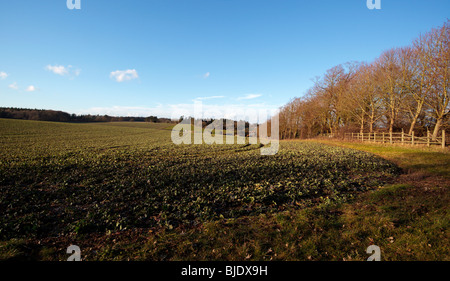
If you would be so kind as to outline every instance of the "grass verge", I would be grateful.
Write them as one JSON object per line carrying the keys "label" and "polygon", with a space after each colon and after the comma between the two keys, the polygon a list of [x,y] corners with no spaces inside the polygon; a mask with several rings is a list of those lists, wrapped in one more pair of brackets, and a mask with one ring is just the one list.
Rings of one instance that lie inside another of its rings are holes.
{"label": "grass verge", "polygon": [[404,169],[405,173],[413,173],[422,172],[430,175],[443,177],[450,181],[450,152],[448,148],[444,149],[437,147],[430,147],[420,146],[379,144],[358,142],[350,142],[331,140],[325,140],[321,139],[312,141],[325,144],[343,147],[369,152],[389,160],[393,162],[403,169]]}

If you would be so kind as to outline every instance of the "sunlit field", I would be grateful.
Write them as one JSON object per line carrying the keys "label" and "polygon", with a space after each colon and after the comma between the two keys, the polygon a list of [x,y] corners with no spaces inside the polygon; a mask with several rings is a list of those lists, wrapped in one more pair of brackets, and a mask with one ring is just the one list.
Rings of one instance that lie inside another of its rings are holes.
{"label": "sunlit field", "polygon": [[[262,156],[258,145],[176,145],[171,142],[171,124],[145,123],[113,123],[79,124],[0,119],[0,211],[0,236],[3,246],[0,250],[4,259],[12,258],[57,259],[64,255],[64,250],[51,245],[43,246],[47,252],[27,253],[13,245],[50,241],[54,243],[89,242],[92,237],[128,236],[130,232],[138,232],[150,239],[153,233],[171,233],[183,240],[191,239],[181,234],[215,222],[253,218],[257,220],[266,215],[274,215],[317,207],[323,207],[350,202],[360,194],[380,187],[394,180],[401,170],[389,161],[365,152],[310,142],[282,141],[279,153],[273,156]],[[142,259],[142,251],[138,257],[130,256],[125,252],[118,252],[119,259]],[[114,259],[114,256],[103,257],[96,252],[88,255],[91,259]],[[195,259],[196,253],[192,251],[176,259]],[[156,252],[161,245],[146,246],[149,252]],[[166,259],[156,255],[150,259]],[[249,231],[247,239],[254,239]],[[232,256],[223,259],[240,259]]]}

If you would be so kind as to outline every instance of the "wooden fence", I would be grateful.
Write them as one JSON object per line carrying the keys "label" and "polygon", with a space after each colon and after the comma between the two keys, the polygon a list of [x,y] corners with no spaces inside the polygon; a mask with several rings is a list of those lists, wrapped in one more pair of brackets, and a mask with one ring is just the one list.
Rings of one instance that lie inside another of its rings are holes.
{"label": "wooden fence", "polygon": [[376,142],[393,144],[395,143],[416,145],[418,144],[427,145],[428,147],[432,145],[439,145],[445,148],[446,144],[446,139],[445,130],[442,130],[441,138],[439,136],[434,142],[429,131],[428,131],[426,137],[418,137],[414,135],[414,131],[412,134],[407,134],[403,132],[399,133],[387,133],[383,132],[363,133],[346,133],[345,136],[348,140],[349,138],[362,141],[373,142],[378,143]]}

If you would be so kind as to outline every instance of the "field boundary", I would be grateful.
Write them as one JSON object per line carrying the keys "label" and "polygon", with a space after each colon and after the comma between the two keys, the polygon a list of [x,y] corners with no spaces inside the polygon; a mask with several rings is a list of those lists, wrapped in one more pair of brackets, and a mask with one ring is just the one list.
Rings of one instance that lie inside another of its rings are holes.
{"label": "field boundary", "polygon": [[445,149],[446,145],[446,135],[445,130],[442,130],[441,136],[433,140],[429,131],[427,131],[427,137],[416,137],[413,130],[412,134],[407,134],[402,131],[401,133],[387,133],[383,132],[379,133],[375,132],[369,133],[344,133],[344,139],[348,140],[348,139],[361,141],[362,142],[367,142],[387,144],[403,144],[418,145],[425,145],[429,147],[433,145],[437,145]]}

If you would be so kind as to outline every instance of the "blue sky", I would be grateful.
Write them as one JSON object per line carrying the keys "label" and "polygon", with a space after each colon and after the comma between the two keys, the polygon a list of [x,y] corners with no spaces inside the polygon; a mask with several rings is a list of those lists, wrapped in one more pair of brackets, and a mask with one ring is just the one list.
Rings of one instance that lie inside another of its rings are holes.
{"label": "blue sky", "polygon": [[372,61],[385,50],[410,44],[418,35],[443,24],[450,15],[450,0],[381,0],[382,10],[368,10],[365,0],[294,1],[290,0],[81,0],[81,10],[68,10],[65,0],[0,0],[0,106],[52,109],[76,113],[123,115],[155,115],[169,117],[175,108],[187,108],[199,99],[210,110],[255,108],[274,109],[286,103],[292,98],[302,96],[312,85],[312,79],[335,65],[351,61]]}

